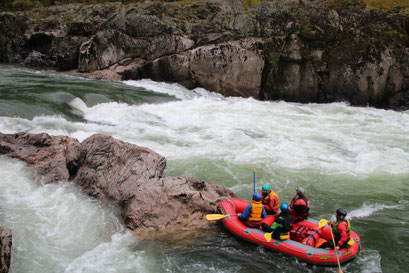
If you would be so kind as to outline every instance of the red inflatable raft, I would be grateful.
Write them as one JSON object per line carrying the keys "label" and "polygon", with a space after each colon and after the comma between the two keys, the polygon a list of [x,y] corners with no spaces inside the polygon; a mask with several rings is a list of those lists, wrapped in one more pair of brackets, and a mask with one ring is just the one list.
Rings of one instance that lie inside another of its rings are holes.
{"label": "red inflatable raft", "polygon": [[[321,240],[331,240],[331,234],[329,225],[324,227],[314,234],[313,238],[309,239],[307,244],[301,243],[306,241],[314,232],[318,227],[318,221],[310,219],[294,224],[293,229],[290,233],[290,239],[282,240],[272,239],[269,243],[264,236],[265,232],[261,230],[247,227],[240,221],[238,216],[229,216],[222,219],[224,226],[232,233],[240,238],[256,244],[262,245],[271,249],[297,258],[311,264],[327,266],[337,266],[337,258],[334,249],[323,249],[314,247],[315,238],[319,235]],[[225,215],[235,215],[243,212],[250,202],[234,198],[230,198],[221,202],[218,206],[218,210]],[[339,250],[338,253],[339,260],[341,264],[353,260],[357,255],[360,248],[360,237],[355,232],[351,231],[350,238],[354,241],[352,246]],[[273,224],[276,216],[269,216],[262,221],[268,224]]]}

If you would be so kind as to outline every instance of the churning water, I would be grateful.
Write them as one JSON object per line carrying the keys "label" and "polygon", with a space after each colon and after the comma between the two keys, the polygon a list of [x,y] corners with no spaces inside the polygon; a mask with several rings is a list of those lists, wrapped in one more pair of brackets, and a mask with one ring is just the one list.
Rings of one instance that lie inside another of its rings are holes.
{"label": "churning water", "polygon": [[[256,186],[259,190],[263,184],[268,183],[275,189],[281,200],[289,202],[297,186],[304,187],[311,202],[311,219],[332,218],[336,207],[346,208],[353,229],[362,237],[362,249],[356,259],[343,267],[344,272],[409,272],[409,234],[408,230],[409,188],[409,112],[396,112],[369,108],[351,107],[344,103],[320,104],[301,104],[281,102],[266,102],[240,98],[225,98],[202,89],[188,90],[176,84],[159,83],[148,80],[119,82],[99,81],[64,75],[47,73],[14,66],[0,65],[0,133],[29,132],[71,136],[81,141],[95,133],[101,133],[154,150],[167,158],[166,176],[176,176],[186,174],[205,181],[220,184],[231,189],[239,198],[250,199],[253,189],[252,170],[256,168]],[[3,156],[0,160],[0,225],[13,230],[13,243],[11,272],[213,272],[337,272],[338,268],[325,268],[307,265],[294,259],[235,238],[220,226],[215,233],[183,242],[155,241],[141,241],[126,230],[117,211],[82,193],[80,189],[70,182],[43,185],[23,163]]]}

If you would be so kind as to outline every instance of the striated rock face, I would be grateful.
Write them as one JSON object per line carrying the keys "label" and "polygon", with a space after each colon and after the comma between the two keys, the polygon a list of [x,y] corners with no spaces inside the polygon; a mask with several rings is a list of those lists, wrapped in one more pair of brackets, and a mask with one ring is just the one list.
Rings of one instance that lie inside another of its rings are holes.
{"label": "striated rock face", "polygon": [[11,256],[12,238],[12,234],[11,230],[3,228],[0,225],[0,273],[8,273],[9,271],[10,266],[11,262]]}
{"label": "striated rock face", "polygon": [[52,137],[46,133],[40,134],[29,134],[25,133],[9,134],[4,134],[0,133],[0,154],[6,154],[11,157],[19,159],[24,161],[31,165],[36,172],[42,179],[44,183],[63,181],[70,179],[75,174],[78,167],[78,163],[80,152],[80,143],[75,139],[64,136],[60,136]]}
{"label": "striated rock face", "polygon": [[76,140],[69,137],[57,136],[51,136],[47,134],[0,134],[0,153],[23,160],[31,165],[44,182],[64,181],[70,179],[82,187],[86,193],[97,198],[103,202],[110,202],[120,208],[125,222],[126,226],[141,233],[146,231],[145,235],[154,230],[156,235],[162,232],[167,234],[172,233],[191,232],[201,228],[208,228],[212,226],[204,219],[206,214],[216,212],[216,206],[222,199],[234,195],[231,191],[219,185],[204,182],[187,176],[171,177],[165,177],[163,173],[166,166],[166,159],[162,156],[149,149],[120,141],[109,136],[98,134],[92,136],[80,143]]}
{"label": "striated rock face", "polygon": [[326,102],[345,101],[355,105],[405,110],[409,108],[409,17],[399,8],[387,13],[366,9],[364,0],[342,1],[315,0],[311,1],[285,0],[281,1],[263,1],[253,8],[243,6],[243,0],[200,0],[167,2],[147,1],[126,5],[111,3],[95,5],[79,5],[53,6],[44,10],[33,10],[30,16],[22,14],[0,13],[0,62],[19,62],[29,65],[40,65],[61,70],[76,70],[88,76],[118,80],[149,78],[160,81],[177,82],[189,88],[201,87],[228,96],[252,97],[263,100],[282,100],[298,102]]}
{"label": "striated rock face", "polygon": [[166,177],[159,180],[154,185],[146,183],[140,186],[139,193],[134,196],[125,206],[125,223],[130,229],[151,230],[159,231],[164,234],[174,234],[194,231],[212,226],[209,222],[205,220],[205,215],[209,213],[216,213],[215,207],[222,199],[234,195],[231,191],[219,185],[208,183],[186,176],[180,176],[178,177]]}

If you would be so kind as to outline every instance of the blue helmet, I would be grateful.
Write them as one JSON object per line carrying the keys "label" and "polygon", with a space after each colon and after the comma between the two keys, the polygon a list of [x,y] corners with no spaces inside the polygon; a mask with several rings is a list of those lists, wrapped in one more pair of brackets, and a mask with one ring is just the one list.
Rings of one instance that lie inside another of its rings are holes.
{"label": "blue helmet", "polygon": [[260,193],[256,192],[254,193],[253,194],[253,200],[256,201],[261,201],[262,197]]}
{"label": "blue helmet", "polygon": [[280,209],[282,212],[285,212],[289,210],[289,207],[287,203],[285,202],[281,204]]}

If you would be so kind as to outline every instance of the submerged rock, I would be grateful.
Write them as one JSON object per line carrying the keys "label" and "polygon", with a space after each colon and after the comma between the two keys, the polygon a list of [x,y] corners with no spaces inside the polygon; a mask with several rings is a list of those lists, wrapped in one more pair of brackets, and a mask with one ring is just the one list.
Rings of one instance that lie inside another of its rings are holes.
{"label": "submerged rock", "polygon": [[0,273],[8,273],[10,268],[11,258],[12,237],[12,233],[10,229],[6,229],[0,226]]}
{"label": "submerged rock", "polygon": [[[0,134],[0,153],[23,160],[33,167],[45,183],[60,181],[72,180],[79,185],[88,194],[97,198],[103,202],[109,202],[120,208],[126,227],[148,236],[163,233],[169,234],[194,231],[200,228],[208,228],[212,226],[205,219],[206,214],[216,212],[216,204],[226,197],[233,196],[231,191],[219,185],[198,180],[186,175],[175,177],[165,177],[164,172],[166,165],[166,159],[152,150],[118,140],[106,135],[96,134],[79,143],[76,139],[64,136],[51,136],[47,134],[4,134]],[[149,232],[155,229],[155,234]]]}

